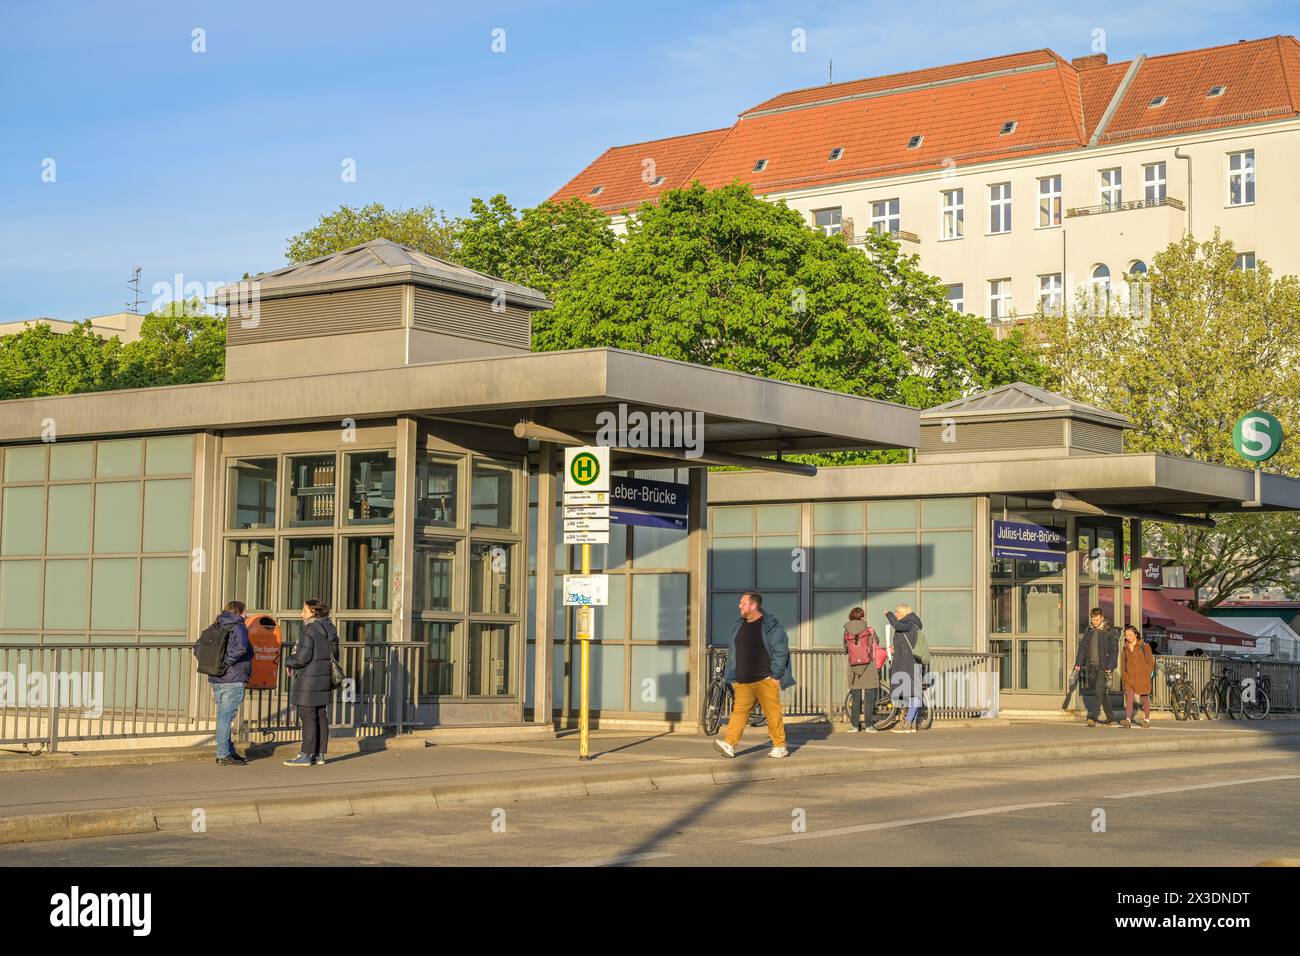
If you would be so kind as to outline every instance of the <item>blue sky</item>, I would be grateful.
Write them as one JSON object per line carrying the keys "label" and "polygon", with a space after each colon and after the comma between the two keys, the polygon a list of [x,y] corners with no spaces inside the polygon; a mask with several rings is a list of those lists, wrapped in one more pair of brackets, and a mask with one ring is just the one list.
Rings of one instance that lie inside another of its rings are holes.
{"label": "blue sky", "polygon": [[[828,59],[838,81],[1046,46],[1067,57],[1089,53],[1099,28],[1112,60],[1298,31],[1294,3],[1093,1],[1086,9],[1055,3],[710,2],[403,2],[233,0],[103,3],[0,0],[0,323],[40,316],[75,319],[122,309],[131,267],[142,265],[146,305],[155,282],[220,282],[283,265],[286,240],[340,204],[434,205],[458,215],[472,198],[503,192],[519,207],[536,204],[609,146],[729,125],[739,111],[783,90],[826,82]],[[807,53],[791,52],[791,33],[806,30]],[[356,160],[356,182],[342,181],[343,160]],[[195,29],[203,29],[207,52],[193,52]],[[496,29],[504,30],[505,52],[491,50]],[[42,181],[52,159],[54,182]]]}

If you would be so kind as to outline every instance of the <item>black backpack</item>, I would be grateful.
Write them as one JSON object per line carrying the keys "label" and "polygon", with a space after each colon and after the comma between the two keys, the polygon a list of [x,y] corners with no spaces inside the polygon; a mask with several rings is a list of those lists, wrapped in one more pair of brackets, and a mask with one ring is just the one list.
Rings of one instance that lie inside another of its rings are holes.
{"label": "black backpack", "polygon": [[227,670],[226,657],[230,635],[234,628],[233,624],[214,623],[203,630],[196,644],[197,669],[199,673],[220,678]]}

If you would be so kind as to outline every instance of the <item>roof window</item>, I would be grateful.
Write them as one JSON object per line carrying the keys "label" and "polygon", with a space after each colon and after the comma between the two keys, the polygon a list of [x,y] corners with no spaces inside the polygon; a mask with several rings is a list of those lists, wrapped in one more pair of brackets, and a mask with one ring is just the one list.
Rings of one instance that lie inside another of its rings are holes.
{"label": "roof window", "polygon": [[1220,84],[1211,87],[1206,94],[1207,98],[1216,97],[1223,95],[1226,89],[1225,85]]}
{"label": "roof window", "polygon": [[1148,105],[1148,108],[1157,108],[1163,106],[1167,101],[1167,96],[1163,95],[1158,95],[1151,99]]}
{"label": "roof window", "polygon": [[752,170],[756,172],[765,170],[768,161],[765,157],[761,159],[757,160]]}
{"label": "roof window", "polygon": [[604,188],[603,184],[601,185],[597,185],[592,188],[589,194],[593,196],[598,195],[602,193]]}
{"label": "roof window", "polygon": [[837,146],[832,149],[828,157],[828,161],[835,161],[840,159],[844,152],[844,148]]}
{"label": "roof window", "polygon": [[907,147],[909,149],[917,149],[922,143],[925,136],[917,134],[919,135],[913,135],[909,140]]}
{"label": "roof window", "polygon": [[655,177],[653,181],[650,184],[652,187],[662,185],[665,181],[665,177],[662,175],[660,175]]}
{"label": "roof window", "polygon": [[1017,120],[1008,120],[1003,125],[1000,131],[1000,135],[1007,135],[1015,132],[1017,125]]}

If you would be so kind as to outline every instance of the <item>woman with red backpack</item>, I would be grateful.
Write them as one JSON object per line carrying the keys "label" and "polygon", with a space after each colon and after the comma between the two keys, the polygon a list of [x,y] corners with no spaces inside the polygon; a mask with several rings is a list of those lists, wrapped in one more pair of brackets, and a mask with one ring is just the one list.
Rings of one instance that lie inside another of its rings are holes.
{"label": "woman with red backpack", "polygon": [[850,612],[848,621],[845,625],[843,637],[849,670],[848,679],[851,700],[849,733],[867,732],[872,733],[877,732],[874,726],[876,701],[880,686],[876,658],[883,650],[878,643],[874,629],[866,623],[864,609],[855,606]]}

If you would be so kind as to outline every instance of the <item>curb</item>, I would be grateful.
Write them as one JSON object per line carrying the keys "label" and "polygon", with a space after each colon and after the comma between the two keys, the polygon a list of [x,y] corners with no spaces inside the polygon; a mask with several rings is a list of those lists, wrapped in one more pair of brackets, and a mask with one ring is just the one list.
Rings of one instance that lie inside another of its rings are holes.
{"label": "curb", "polygon": [[1298,737],[1298,732],[1242,740],[1184,739],[1013,747],[993,750],[925,752],[818,761],[762,761],[749,765],[727,762],[713,771],[697,769],[622,770],[583,776],[555,775],[512,785],[500,782],[436,785],[424,788],[363,790],[348,794],[330,793],[307,796],[218,803],[201,808],[178,804],[0,817],[0,845],[180,830],[195,831],[196,812],[202,812],[203,829],[468,807],[491,806],[534,800],[660,791],[671,792],[758,781],[936,767],[944,768],[1081,756],[1104,756],[1271,747],[1278,737]]}

